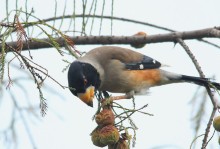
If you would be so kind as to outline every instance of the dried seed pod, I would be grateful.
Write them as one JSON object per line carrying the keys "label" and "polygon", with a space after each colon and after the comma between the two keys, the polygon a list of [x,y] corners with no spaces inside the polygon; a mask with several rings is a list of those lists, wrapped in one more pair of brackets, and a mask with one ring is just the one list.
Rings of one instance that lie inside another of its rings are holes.
{"label": "dried seed pod", "polygon": [[101,134],[100,141],[102,144],[108,145],[117,143],[119,139],[120,134],[119,134],[118,130],[115,126],[111,125],[108,125],[106,126],[102,128],[101,127],[100,134]]}
{"label": "dried seed pod", "polygon": [[106,108],[104,109],[98,114],[97,114],[95,119],[97,124],[100,126],[102,126],[113,125],[115,120],[115,117],[111,109],[110,108]]}
{"label": "dried seed pod", "polygon": [[218,116],[214,118],[213,123],[213,127],[214,127],[216,131],[220,132],[220,116]]}
{"label": "dried seed pod", "polygon": [[97,127],[96,130],[95,128],[91,134],[91,138],[94,145],[100,147],[105,147],[106,145],[102,143],[101,142],[101,133],[100,132],[101,128]]}

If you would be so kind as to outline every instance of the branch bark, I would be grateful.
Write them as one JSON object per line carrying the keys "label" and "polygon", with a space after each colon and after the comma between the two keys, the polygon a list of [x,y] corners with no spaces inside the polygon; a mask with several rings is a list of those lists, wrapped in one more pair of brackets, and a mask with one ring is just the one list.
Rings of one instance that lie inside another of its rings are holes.
{"label": "branch bark", "polygon": [[[220,26],[218,27],[209,28],[198,30],[180,32],[176,32],[163,34],[148,35],[147,37],[124,36],[82,36],[70,37],[70,39],[74,41],[75,45],[83,45],[100,44],[104,45],[109,44],[145,44],[163,42],[177,42],[177,39],[188,40],[206,38],[220,38]],[[31,49],[35,49],[48,48],[52,47],[50,39],[46,38],[42,38],[44,39],[37,39],[37,41],[31,40],[30,39],[29,43],[24,42],[23,45],[23,50],[28,50],[28,46],[30,50]],[[61,47],[65,46],[65,40],[62,38],[54,38],[54,39],[59,45]],[[8,42],[7,44],[12,47],[16,48],[17,44],[16,42]],[[0,49],[2,49],[2,44],[0,44]],[[38,41],[45,41],[43,42],[36,42]]]}

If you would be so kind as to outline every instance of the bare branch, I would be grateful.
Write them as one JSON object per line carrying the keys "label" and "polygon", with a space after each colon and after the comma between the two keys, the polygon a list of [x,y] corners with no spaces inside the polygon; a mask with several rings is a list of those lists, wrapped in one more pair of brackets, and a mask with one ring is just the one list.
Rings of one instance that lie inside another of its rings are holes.
{"label": "bare branch", "polygon": [[[202,146],[202,148],[200,149],[205,149],[208,143],[207,140],[208,142],[208,133],[209,135],[211,125],[214,117],[217,110],[217,105],[215,101],[214,96],[211,90],[209,85],[207,85],[209,84],[205,85],[205,87],[209,96],[211,100],[213,105],[213,109],[206,128],[203,141]],[[181,46],[185,49],[186,53],[188,54],[194,64],[196,68],[199,73],[200,77],[205,78],[205,76],[198,62],[193,54],[189,48],[182,39],[178,38],[177,40]]]}
{"label": "bare branch", "polygon": [[215,108],[214,106],[211,114],[211,115],[209,119],[209,121],[206,128],[205,133],[205,134],[202,145],[201,149],[206,149],[206,147],[208,143],[208,135],[210,131],[210,128],[212,124],[213,119],[217,110],[216,106]]}
{"label": "bare branch", "polygon": [[[71,40],[73,40],[75,45],[79,45],[100,44],[104,45],[109,44],[145,44],[163,42],[177,42],[177,39],[187,40],[196,39],[207,38],[205,37],[214,38],[220,38],[220,27],[212,27],[214,28],[209,28],[198,30],[180,32],[176,32],[164,34],[149,35],[145,37],[125,36],[82,36],[70,37]],[[30,49],[35,49],[48,48],[52,47],[52,45],[47,43],[50,43],[50,39],[46,38],[42,39],[37,39],[37,41],[46,41],[44,42],[37,42],[33,40],[29,41],[29,43],[23,42],[23,49],[21,50],[28,50],[28,45]],[[65,40],[62,38],[54,38],[54,42],[55,41],[60,45],[58,46],[64,47],[65,45]],[[8,45],[15,48],[16,46],[16,42],[8,42],[7,45]],[[2,48],[2,44],[0,44],[0,49]]]}
{"label": "bare branch", "polygon": [[177,39],[178,43],[182,46],[188,55],[191,59],[193,63],[196,68],[196,69],[199,73],[200,77],[205,78],[205,76],[202,70],[201,71],[201,66],[199,64],[197,60],[189,48],[182,39]]}
{"label": "bare branch", "polygon": [[[92,14],[92,16],[89,12],[89,14],[75,14],[75,13],[72,15],[66,15],[55,17],[57,16],[53,17],[47,19],[39,20],[39,22],[48,22],[63,19],[61,20],[66,19],[73,18],[74,16],[74,20],[76,18],[86,18],[84,17],[91,18],[106,19],[110,19],[112,22],[112,20],[123,21],[131,23],[133,23],[147,26],[162,30],[172,32],[176,32],[178,31],[169,28],[157,25],[151,23],[145,22],[140,21],[126,18],[111,16],[98,15]],[[215,47],[220,48],[220,46],[216,44],[215,44],[203,39],[196,39],[199,41],[206,43]],[[33,25],[32,23],[28,24],[27,24],[23,27],[25,28],[29,27]],[[87,19],[86,24],[88,20],[89,19]],[[5,25],[4,23],[3,25]],[[1,34],[0,36],[1,38]],[[112,23],[111,24],[112,26]]]}

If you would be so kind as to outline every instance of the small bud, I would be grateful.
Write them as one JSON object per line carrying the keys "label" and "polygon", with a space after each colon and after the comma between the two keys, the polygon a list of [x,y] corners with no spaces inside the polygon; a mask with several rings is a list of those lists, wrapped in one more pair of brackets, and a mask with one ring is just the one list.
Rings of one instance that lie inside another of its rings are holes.
{"label": "small bud", "polygon": [[[136,48],[142,48],[147,44],[142,44],[134,43],[130,45],[133,47]],[[143,36],[146,37],[148,35],[144,32],[139,32],[134,35],[132,36],[141,36],[139,37]]]}

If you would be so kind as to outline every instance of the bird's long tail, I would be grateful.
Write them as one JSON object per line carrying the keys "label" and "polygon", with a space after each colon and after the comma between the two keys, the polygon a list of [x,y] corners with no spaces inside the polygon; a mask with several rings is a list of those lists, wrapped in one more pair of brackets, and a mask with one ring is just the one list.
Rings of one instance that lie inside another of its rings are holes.
{"label": "bird's long tail", "polygon": [[182,75],[181,78],[182,81],[190,82],[191,83],[195,83],[195,84],[203,86],[208,85],[212,88],[215,89],[220,90],[220,83],[215,82],[211,81],[209,80],[211,79],[205,78],[197,77]]}

